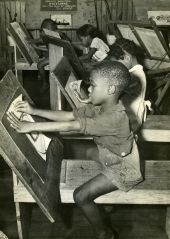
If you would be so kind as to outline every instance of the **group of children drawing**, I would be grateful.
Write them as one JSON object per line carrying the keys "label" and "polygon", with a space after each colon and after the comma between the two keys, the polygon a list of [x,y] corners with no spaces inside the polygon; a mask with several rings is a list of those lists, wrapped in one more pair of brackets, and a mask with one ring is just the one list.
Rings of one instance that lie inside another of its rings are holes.
{"label": "group of children drawing", "polygon": [[[113,45],[108,46],[105,37],[93,26],[86,24],[77,30],[78,37],[84,46],[90,48],[87,53],[80,57],[80,60],[90,61],[95,62],[90,74],[88,92],[88,101],[86,105],[71,112],[65,111],[56,111],[36,109],[27,102],[20,102],[15,105],[15,110],[42,117],[48,120],[45,122],[29,122],[21,121],[12,113],[8,114],[8,119],[11,125],[18,133],[43,132],[77,131],[84,134],[93,136],[95,142],[97,146],[98,155],[97,160],[101,167],[101,172],[96,176],[76,189],[73,196],[76,203],[92,226],[98,239],[114,239],[118,238],[118,233],[103,221],[103,215],[94,201],[99,196],[119,189],[126,192],[133,188],[136,184],[140,183],[143,179],[140,169],[140,163],[137,145],[135,136],[142,125],[145,113],[145,102],[144,102],[146,87],[146,79],[141,62],[143,54],[140,48],[133,42],[126,39],[118,38]],[[83,100],[76,94],[80,101]]]}

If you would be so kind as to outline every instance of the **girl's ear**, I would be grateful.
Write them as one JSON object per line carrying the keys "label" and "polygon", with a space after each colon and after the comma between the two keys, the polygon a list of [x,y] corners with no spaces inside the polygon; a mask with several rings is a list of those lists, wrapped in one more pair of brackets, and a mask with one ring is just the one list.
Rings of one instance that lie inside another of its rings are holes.
{"label": "girl's ear", "polygon": [[131,61],[131,58],[129,54],[125,54],[124,57],[124,61],[129,62]]}
{"label": "girl's ear", "polygon": [[108,94],[110,95],[115,93],[116,87],[113,85],[109,85],[108,90]]}
{"label": "girl's ear", "polygon": [[129,70],[132,66],[132,56],[129,54],[125,54],[124,57],[124,63],[125,65]]}

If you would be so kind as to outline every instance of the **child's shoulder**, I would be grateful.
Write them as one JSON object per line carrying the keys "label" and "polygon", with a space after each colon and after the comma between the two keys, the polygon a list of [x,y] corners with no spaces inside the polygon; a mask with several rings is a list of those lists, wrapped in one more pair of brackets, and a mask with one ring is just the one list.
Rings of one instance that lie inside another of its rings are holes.
{"label": "child's shoulder", "polygon": [[97,37],[93,38],[92,41],[93,45],[95,43],[104,43],[105,45],[105,43],[101,38]]}

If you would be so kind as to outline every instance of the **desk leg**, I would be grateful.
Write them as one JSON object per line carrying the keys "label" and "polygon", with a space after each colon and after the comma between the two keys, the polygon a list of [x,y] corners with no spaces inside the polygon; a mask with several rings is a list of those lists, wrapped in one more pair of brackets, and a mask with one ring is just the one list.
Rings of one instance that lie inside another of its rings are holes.
{"label": "desk leg", "polygon": [[23,86],[23,74],[22,70],[16,70],[15,68],[15,75],[17,79],[18,79],[22,86]]}
{"label": "desk leg", "polygon": [[21,203],[15,202],[16,211],[16,215],[18,231],[19,239],[28,239],[29,237],[29,231],[31,220],[31,211],[32,205],[31,205],[27,203]]}
{"label": "desk leg", "polygon": [[54,75],[50,73],[50,80],[49,78],[50,84],[50,105],[52,110],[61,110],[61,93],[58,85]]}
{"label": "desk leg", "polygon": [[155,104],[158,108],[162,102],[163,99],[166,93],[170,86],[170,79],[168,79],[168,80],[160,93],[155,103]]}
{"label": "desk leg", "polygon": [[170,206],[167,206],[166,219],[166,233],[168,237],[168,239],[170,239]]}

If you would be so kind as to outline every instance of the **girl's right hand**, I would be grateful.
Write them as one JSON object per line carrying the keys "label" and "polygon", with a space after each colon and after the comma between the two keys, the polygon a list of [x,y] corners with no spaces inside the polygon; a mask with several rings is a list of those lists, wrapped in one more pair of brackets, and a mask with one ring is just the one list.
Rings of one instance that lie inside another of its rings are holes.
{"label": "girl's right hand", "polygon": [[14,109],[15,111],[22,112],[32,115],[30,114],[33,114],[34,108],[26,101],[19,101],[15,104]]}
{"label": "girl's right hand", "polygon": [[74,94],[79,101],[80,102],[86,104],[87,104],[91,102],[90,98],[84,99],[81,98],[79,94],[76,90],[74,90]]}
{"label": "girl's right hand", "polygon": [[29,133],[33,131],[34,127],[34,123],[32,122],[25,121],[21,121],[16,117],[14,113],[12,113],[8,112],[7,115],[7,119],[10,123],[10,126],[15,129],[18,133]]}

